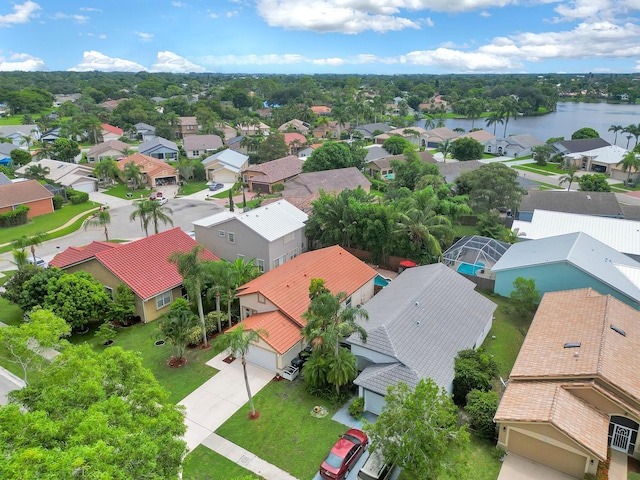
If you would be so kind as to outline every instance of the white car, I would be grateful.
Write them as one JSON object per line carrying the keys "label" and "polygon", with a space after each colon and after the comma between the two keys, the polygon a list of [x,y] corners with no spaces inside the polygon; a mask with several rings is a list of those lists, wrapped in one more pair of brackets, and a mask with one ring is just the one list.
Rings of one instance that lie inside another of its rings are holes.
{"label": "white car", "polygon": [[[48,268],[49,266],[47,262],[43,259],[39,257],[35,257],[35,264],[37,267],[44,268]],[[28,256],[27,258],[27,262],[32,265],[34,264],[34,260],[33,256]]]}
{"label": "white car", "polygon": [[168,202],[168,198],[164,197],[158,199],[160,205],[163,205],[167,203]]}

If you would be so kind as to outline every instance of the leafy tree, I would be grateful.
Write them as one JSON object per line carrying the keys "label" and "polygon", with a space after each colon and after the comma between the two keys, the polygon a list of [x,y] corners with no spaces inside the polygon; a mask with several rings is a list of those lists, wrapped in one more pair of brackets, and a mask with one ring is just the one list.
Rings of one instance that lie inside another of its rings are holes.
{"label": "leafy tree", "polygon": [[582,175],[579,179],[580,191],[602,192],[610,192],[611,188],[607,181],[608,176],[604,174],[588,174]]}
{"label": "leafy tree", "polygon": [[466,445],[470,440],[465,426],[457,427],[457,409],[445,391],[440,389],[431,379],[421,379],[413,390],[402,382],[390,387],[385,398],[386,403],[375,423],[365,425],[364,429],[371,440],[370,449],[380,451],[388,461],[401,467],[408,478],[420,478],[433,479],[438,478],[446,471],[448,475],[455,474],[460,465],[447,463],[451,449]]}
{"label": "leafy tree", "polygon": [[170,310],[162,315],[158,321],[158,326],[165,340],[169,342],[172,348],[172,358],[180,365],[186,361],[185,356],[186,348],[189,342],[189,334],[192,328],[197,324],[198,320],[197,316],[192,313],[191,310],[177,307],[172,304]]}
{"label": "leafy tree", "polygon": [[438,144],[437,148],[437,152],[439,152],[443,154],[443,161],[446,163],[447,156],[452,153],[453,149],[453,144],[450,139],[446,139],[444,140]]}
{"label": "leafy tree", "polygon": [[20,271],[30,265],[28,261],[28,252],[24,249],[20,249],[12,248],[12,256],[14,260],[12,262]]}
{"label": "leafy tree", "polygon": [[476,226],[476,230],[479,235],[514,244],[517,239],[517,235],[503,224],[499,215],[498,212],[489,212],[480,214]]}
{"label": "leafy tree", "polygon": [[426,175],[440,175],[436,165],[422,161],[414,146],[410,145],[403,153],[405,157],[405,161],[395,160],[391,160],[391,165],[394,172],[394,178],[391,183],[393,189],[407,188],[412,191],[415,190],[416,186],[422,177]]}
{"label": "leafy tree", "polygon": [[2,427],[0,478],[76,478],[80,476],[87,479],[177,478],[187,446],[182,439],[185,431],[183,410],[167,401],[168,394],[163,390],[149,371],[142,366],[139,354],[114,347],[97,352],[88,345],[67,347],[28,387],[11,393],[11,404],[0,408],[0,421]]}
{"label": "leafy tree", "polygon": [[289,148],[286,143],[284,135],[277,132],[274,132],[269,135],[261,142],[257,153],[258,159],[258,163],[263,163],[284,157],[289,154]]}
{"label": "leafy tree", "polygon": [[10,152],[10,156],[12,163],[16,168],[27,164],[32,160],[31,154],[29,152],[16,148]]}
{"label": "leafy tree", "polygon": [[514,290],[509,294],[513,304],[514,312],[523,317],[533,317],[541,299],[540,293],[535,286],[535,280],[531,278],[527,279],[523,277],[517,277],[513,283]]}
{"label": "leafy tree", "polygon": [[482,144],[473,138],[467,137],[461,138],[453,142],[452,149],[452,157],[460,161],[464,161],[481,159],[483,154],[484,148]]}
{"label": "leafy tree", "polygon": [[354,162],[351,150],[347,144],[334,142],[326,142],[312,153],[304,163],[302,169],[303,172],[309,172],[320,171],[344,168],[353,166]]}
{"label": "leafy tree", "polygon": [[632,171],[637,173],[640,169],[640,158],[636,152],[632,151],[627,154],[617,165],[622,167],[622,172],[628,172],[626,183],[628,185],[630,185],[630,179]]}
{"label": "leafy tree", "polygon": [[598,132],[592,128],[588,127],[584,127],[575,131],[571,136],[572,140],[580,139],[597,138],[601,138]]}
{"label": "leafy tree", "polygon": [[217,337],[216,340],[216,346],[223,349],[229,350],[233,356],[241,358],[243,369],[245,384],[249,401],[250,409],[250,418],[254,419],[259,416],[255,409],[249,383],[246,365],[246,355],[252,343],[257,342],[261,336],[267,336],[268,332],[261,330],[251,330],[245,329],[243,324],[241,323],[234,328]]}
{"label": "leafy tree", "polygon": [[496,425],[493,420],[498,407],[499,399],[498,393],[494,391],[472,390],[467,396],[467,402],[465,410],[469,417],[471,429],[481,438],[494,439],[496,435]]}
{"label": "leafy tree", "polygon": [[133,190],[136,190],[142,182],[142,170],[140,166],[136,165],[133,160],[126,163],[123,169],[122,174],[124,178],[127,182],[131,182]]}
{"label": "leafy tree", "polygon": [[398,155],[404,152],[405,149],[412,144],[405,138],[399,135],[394,135],[386,139],[382,146],[386,150],[392,155]]}
{"label": "leafy tree", "polygon": [[480,350],[468,349],[460,351],[454,361],[453,401],[458,405],[463,406],[465,405],[468,393],[473,390],[481,390],[486,391],[490,390],[492,381],[498,374],[498,367],[495,361],[487,354]]}
{"label": "leafy tree", "polygon": [[39,371],[46,362],[42,354],[46,349],[56,349],[67,344],[62,338],[70,334],[70,326],[61,318],[56,316],[49,310],[35,309],[29,313],[29,321],[16,326],[6,326],[0,329],[0,344],[3,348],[2,358],[11,363],[18,364],[22,368],[24,382],[28,384],[28,372]]}
{"label": "leafy tree", "polygon": [[115,179],[119,177],[120,171],[115,160],[111,158],[107,157],[102,159],[98,162],[94,168],[93,172],[96,177],[102,179],[108,179],[110,183],[114,183]]}
{"label": "leafy tree", "polygon": [[57,278],[53,278],[49,284],[48,291],[43,307],[52,311],[57,315],[63,318],[76,330],[82,330],[90,321],[104,318],[109,310],[111,300],[101,284],[94,279],[92,275],[83,271],[79,271],[70,274],[66,273]]}
{"label": "leafy tree", "polygon": [[60,160],[66,162],[72,162],[75,157],[80,153],[80,149],[78,144],[74,140],[70,140],[65,138],[58,138],[52,143],[51,148],[51,153],[54,159]]}
{"label": "leafy tree", "polygon": [[542,166],[546,165],[550,158],[553,153],[553,149],[550,145],[546,144],[545,145],[537,146],[532,149],[532,155],[537,164]]}
{"label": "leafy tree", "polygon": [[[65,273],[60,269],[55,267],[51,267],[47,269],[34,268],[35,274],[27,278],[21,285],[11,283],[11,285],[7,284],[7,292],[11,292],[9,297],[26,312],[37,306],[43,306],[48,292],[50,282],[54,279],[57,279]],[[12,291],[15,285],[16,292]]]}
{"label": "leafy tree", "polygon": [[44,167],[38,164],[34,164],[32,165],[28,165],[25,169],[25,177],[29,179],[34,179],[39,181],[43,181],[50,172],[49,167]]}
{"label": "leafy tree", "polygon": [[481,212],[491,211],[495,209],[514,210],[519,205],[521,198],[525,191],[517,181],[518,175],[517,171],[501,163],[490,163],[472,171],[462,172],[456,180],[456,189],[458,194],[469,196],[470,204],[474,211]]}
{"label": "leafy tree", "polygon": [[89,227],[103,227],[106,241],[108,242],[109,238],[108,227],[111,221],[110,213],[107,208],[101,207],[94,219],[92,218],[87,219],[84,223],[84,228],[85,232]]}
{"label": "leafy tree", "polygon": [[[4,291],[0,293],[1,297],[13,303],[18,304],[24,283],[43,270],[29,264],[20,269],[9,278],[4,285]],[[45,270],[51,270],[50,268]]]}
{"label": "leafy tree", "polygon": [[119,283],[116,288],[113,295],[113,302],[110,309],[109,316],[111,320],[120,322],[129,318],[135,313],[135,297],[133,292],[130,287],[123,283]]}

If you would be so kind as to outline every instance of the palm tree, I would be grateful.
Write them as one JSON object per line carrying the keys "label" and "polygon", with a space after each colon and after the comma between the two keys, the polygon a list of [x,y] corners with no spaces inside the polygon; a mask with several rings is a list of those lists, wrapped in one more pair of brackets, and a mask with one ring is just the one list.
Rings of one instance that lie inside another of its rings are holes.
{"label": "palm tree", "polygon": [[246,355],[252,343],[257,342],[261,336],[267,336],[268,332],[261,330],[251,330],[245,329],[242,323],[233,329],[229,330],[223,335],[218,336],[216,340],[216,346],[229,350],[234,357],[240,357],[242,362],[245,384],[248,396],[250,408],[250,418],[254,419],[258,417],[258,413],[255,409],[249,383],[246,365]]}
{"label": "palm tree", "polygon": [[136,207],[134,211],[130,215],[130,221],[135,221],[136,218],[139,218],[141,227],[144,231],[146,236],[148,237],[148,227],[150,219],[149,212],[150,214],[151,203],[155,201],[142,198],[141,200],[133,202]]}
{"label": "palm tree", "polygon": [[205,248],[200,245],[196,245],[188,253],[179,252],[175,252],[169,256],[169,262],[175,264],[177,269],[183,280],[183,284],[187,290],[191,299],[195,299],[197,306],[203,337],[203,342],[205,349],[208,345],[205,321],[202,302],[202,291],[203,285],[210,279],[210,265],[202,259],[202,254]]}
{"label": "palm tree", "polygon": [[110,157],[101,159],[94,168],[93,172],[96,177],[102,179],[109,179],[110,183],[113,183],[115,179],[120,175],[120,171],[115,160]]}
{"label": "palm tree", "polygon": [[50,158],[51,154],[51,144],[43,140],[34,142],[34,145],[37,150],[35,157],[36,160],[42,160],[40,159]]}
{"label": "palm tree", "polygon": [[467,118],[470,118],[472,121],[471,130],[474,130],[475,119],[480,118],[485,109],[483,100],[473,98],[469,103],[467,107]]}
{"label": "palm tree", "polygon": [[489,127],[493,124],[493,133],[495,137],[497,124],[503,124],[504,122],[504,118],[501,112],[499,111],[492,111],[486,119],[485,122],[488,128]]}
{"label": "palm tree", "polygon": [[173,221],[169,215],[173,214],[173,210],[171,208],[161,205],[159,201],[153,200],[148,200],[150,203],[148,210],[149,220],[153,223],[154,229],[154,233],[157,234],[159,233],[159,223],[167,224],[173,226]]}
{"label": "palm tree", "polygon": [[630,177],[632,173],[632,170],[636,172],[640,171],[640,159],[636,153],[633,151],[627,154],[617,165],[622,167],[622,171],[628,173],[626,184],[628,186],[630,182]]}
{"label": "palm tree", "polygon": [[573,167],[571,167],[567,169],[566,168],[567,174],[560,177],[559,181],[559,185],[562,186],[563,184],[568,183],[567,191],[569,191],[572,184],[576,179],[577,177],[576,173],[577,169]]}
{"label": "palm tree", "polygon": [[446,163],[447,155],[451,153],[453,148],[451,147],[453,147],[452,143],[450,139],[446,139],[439,143],[437,147],[437,151],[443,154],[443,159],[444,163]]}
{"label": "palm tree", "polygon": [[17,249],[19,248],[12,248],[13,263],[20,271],[24,268],[29,264],[28,260],[28,255],[27,251],[23,248]]}
{"label": "palm tree", "polygon": [[623,127],[619,125],[613,125],[607,130],[611,132],[612,130],[615,134],[614,143],[615,145],[617,142],[617,138],[618,132],[623,131],[624,131],[624,127]]}
{"label": "palm tree", "polygon": [[179,365],[185,362],[185,353],[189,340],[189,336],[190,332],[197,322],[197,318],[190,310],[184,309],[173,309],[161,315],[158,325],[165,339],[171,344],[172,350],[172,358],[176,360]]}
{"label": "palm tree", "polygon": [[38,164],[33,164],[25,167],[25,177],[31,179],[44,180],[46,176],[50,173],[49,167],[43,167]]}
{"label": "palm tree", "polygon": [[30,148],[34,141],[34,138],[30,135],[23,135],[22,140],[26,143],[29,154],[31,152]]}
{"label": "palm tree", "polygon": [[242,258],[237,258],[235,261],[229,264],[228,274],[227,295],[227,308],[229,327],[231,327],[231,307],[233,302],[236,298],[236,292],[238,287],[258,277],[261,273],[258,267],[255,263],[255,259],[253,259],[246,261]]}
{"label": "palm tree", "polygon": [[193,174],[194,168],[193,162],[187,158],[183,158],[177,163],[176,169],[180,176],[186,183],[190,179]]}
{"label": "palm tree", "polygon": [[504,97],[501,102],[500,112],[503,117],[505,121],[504,126],[504,132],[503,137],[506,138],[506,134],[508,123],[510,118],[514,118],[514,121],[518,112],[517,104],[516,100],[511,97]]}
{"label": "palm tree", "polygon": [[132,182],[133,190],[137,189],[142,180],[142,170],[140,166],[136,165],[133,160],[124,164],[123,172],[122,172],[125,179]]}
{"label": "palm tree", "polygon": [[[227,273],[224,263],[226,261],[220,261],[210,263],[210,273],[213,283],[207,291],[207,296],[210,300],[211,296],[215,299],[216,309],[216,314],[218,330],[220,332],[222,331],[220,302],[222,293],[227,290],[226,283],[228,282]],[[229,322],[231,325],[231,318],[229,318]]]}
{"label": "palm tree", "polygon": [[41,245],[47,238],[47,233],[37,233],[30,236],[24,235],[12,241],[11,244],[14,249],[23,249],[29,246],[33,259],[33,264],[36,265],[35,247]]}
{"label": "palm tree", "polygon": [[108,226],[111,220],[109,211],[102,206],[95,217],[95,218],[85,220],[84,227],[85,231],[90,227],[104,227],[104,232],[107,243],[109,241]]}

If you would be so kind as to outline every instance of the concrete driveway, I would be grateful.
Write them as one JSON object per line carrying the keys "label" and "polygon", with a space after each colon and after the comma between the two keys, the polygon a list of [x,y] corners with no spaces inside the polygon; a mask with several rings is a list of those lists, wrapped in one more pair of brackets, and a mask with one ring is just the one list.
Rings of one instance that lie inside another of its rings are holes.
{"label": "concrete driveway", "polygon": [[0,367],[0,405],[7,405],[8,401],[8,396],[9,392],[23,388],[25,385],[24,381],[2,367]]}
{"label": "concrete driveway", "polygon": [[538,480],[542,479],[549,480],[576,480],[576,477],[568,475],[546,466],[511,453],[505,455],[501,469],[497,480]]}

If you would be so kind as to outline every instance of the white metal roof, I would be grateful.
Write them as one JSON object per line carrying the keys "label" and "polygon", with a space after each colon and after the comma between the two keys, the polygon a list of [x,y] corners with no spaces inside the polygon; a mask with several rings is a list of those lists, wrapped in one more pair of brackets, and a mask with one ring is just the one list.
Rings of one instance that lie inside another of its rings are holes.
{"label": "white metal roof", "polygon": [[192,222],[193,226],[199,226],[208,228],[226,221],[231,218],[236,218],[239,214],[234,212],[226,211],[221,212],[217,213]]}
{"label": "white metal roof", "polygon": [[583,232],[597,240],[622,253],[634,255],[640,255],[640,222],[636,221],[595,216],[538,210],[534,210],[531,222],[517,220],[513,222],[512,231],[518,229],[518,236],[525,239],[538,239],[577,232]]}
{"label": "white metal roof", "polygon": [[259,235],[269,241],[273,241],[295,231],[305,227],[305,223],[308,219],[308,215],[292,205],[284,199],[279,201],[251,210],[238,216],[237,220],[245,224]]}
{"label": "white metal roof", "polygon": [[609,146],[603,147],[587,151],[569,154],[566,156],[578,159],[584,157],[592,157],[595,162],[612,165],[620,163],[629,152],[625,149],[615,145],[611,145]]}

